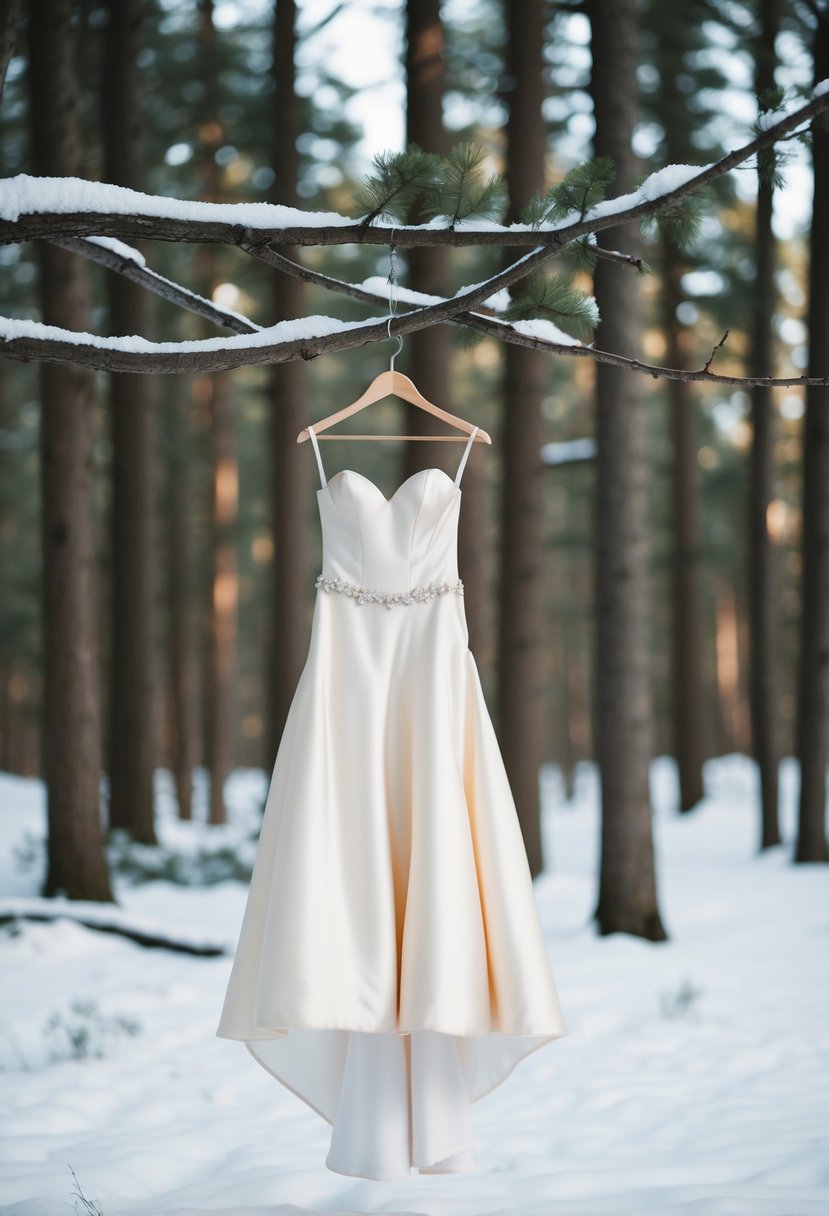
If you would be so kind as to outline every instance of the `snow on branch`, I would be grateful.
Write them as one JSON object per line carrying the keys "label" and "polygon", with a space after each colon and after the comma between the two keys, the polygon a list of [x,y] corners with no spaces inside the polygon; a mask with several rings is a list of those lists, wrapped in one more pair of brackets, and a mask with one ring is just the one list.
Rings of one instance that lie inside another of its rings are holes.
{"label": "snow on branch", "polygon": [[447,217],[437,216],[424,225],[378,225],[332,212],[308,212],[285,206],[262,203],[212,203],[155,196],[109,184],[73,178],[34,177],[23,174],[0,181],[0,243],[17,243],[35,238],[102,235],[130,240],[137,238],[236,245],[257,243],[323,245],[354,243],[388,245],[393,233],[397,246],[453,245],[546,246],[557,248],[578,236],[647,217],[700,188],[829,108],[829,92],[818,85],[810,101],[760,132],[753,141],[709,166],[669,165],[650,175],[635,192],[600,202],[583,216],[537,225],[516,223],[506,226],[469,218],[447,227]]}
{"label": "snow on branch", "polygon": [[67,237],[53,239],[50,243],[78,253],[126,277],[164,299],[208,320],[240,333],[258,332],[263,328],[241,313],[222,307],[150,269],[146,264],[146,260],[138,250],[117,240],[106,237],[81,238]]}
{"label": "snow on branch", "polygon": [[120,372],[186,373],[225,370],[243,365],[287,362],[299,357],[306,359],[387,339],[391,320],[392,336],[401,336],[453,318],[453,316],[488,299],[490,295],[533,272],[553,255],[551,250],[542,248],[525,255],[485,282],[463,290],[461,297],[452,298],[389,319],[348,322],[322,315],[283,321],[252,334],[177,342],[152,342],[138,335],[102,336],[76,332],[33,321],[0,317],[0,337],[5,343],[0,352],[8,357],[26,362],[34,360],[78,364],[100,370]]}
{"label": "snow on branch", "polygon": [[[583,357],[647,375],[653,378],[727,384],[745,387],[757,386],[780,387],[829,385],[829,378],[805,377],[742,377],[712,372],[710,368],[717,350],[725,344],[727,331],[702,368],[694,370],[669,368],[614,354],[584,344],[564,333],[553,322],[546,320],[507,321],[497,315],[505,310],[510,297],[499,293],[489,298],[482,308],[457,314],[451,323],[474,329],[498,340],[534,349],[567,356]],[[373,276],[358,284],[344,282],[294,262],[273,250],[268,250],[268,262],[303,280],[368,303],[382,303],[387,295],[386,281],[380,276]],[[441,297],[398,286],[397,293],[400,302],[414,304],[438,303]]]}
{"label": "snow on branch", "polygon": [[[363,225],[334,213],[307,213],[268,204],[221,204],[175,200],[73,178],[33,178],[23,175],[0,182],[0,241],[19,243],[33,236],[53,240],[82,236],[113,252],[111,238],[130,237],[230,243],[266,260],[273,254],[270,243],[304,244],[369,243],[397,245],[462,244],[534,245],[531,251],[481,284],[461,288],[454,298],[430,303],[390,320],[394,337],[463,317],[463,323],[476,328],[491,323],[493,335],[529,345],[542,342],[536,322],[507,323],[474,315],[474,310],[566,250],[573,242],[599,230],[648,217],[686,197],[829,108],[829,92],[819,87],[809,102],[761,132],[752,141],[708,166],[668,166],[649,176],[636,192],[598,203],[583,216],[546,225],[492,225],[469,219],[450,229],[440,226],[439,218],[421,226],[376,227]],[[170,343],[151,342],[140,336],[105,337],[59,329],[36,322],[0,318],[1,352],[11,359],[80,364],[103,371],[174,373],[208,372],[257,363],[274,363],[311,358],[387,339],[388,319],[347,322],[316,315],[226,337]],[[714,378],[706,368],[694,374],[650,367],[603,351],[605,361],[675,378]],[[549,343],[543,349],[598,358],[600,352],[570,343]],[[806,379],[755,380],[723,377],[726,383],[806,384]],[[139,256],[122,255],[123,271],[142,271]]]}
{"label": "snow on branch", "polygon": [[58,897],[48,898],[18,896],[0,898],[0,925],[12,924],[20,920],[29,920],[55,923],[68,920],[92,930],[121,936],[146,948],[157,948],[204,957],[217,957],[231,952],[231,943],[212,939],[197,932],[179,929],[171,933],[168,927],[139,916],[116,905]]}

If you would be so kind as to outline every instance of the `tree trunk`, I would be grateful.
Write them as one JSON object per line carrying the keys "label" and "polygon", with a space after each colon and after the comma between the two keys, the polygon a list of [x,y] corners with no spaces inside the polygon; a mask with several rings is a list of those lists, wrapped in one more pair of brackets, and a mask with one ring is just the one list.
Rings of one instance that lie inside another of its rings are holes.
{"label": "tree trunk", "polygon": [[[271,525],[274,542],[271,590],[273,605],[269,668],[265,764],[269,767],[273,763],[307,652],[309,627],[308,612],[310,576],[307,518],[303,507],[318,472],[309,444],[298,448],[295,436],[308,424],[305,363],[300,360],[272,366],[270,377]],[[276,177],[270,201],[295,208],[302,204],[297,191],[299,168],[297,141],[301,129],[299,103],[295,88],[296,0],[277,0],[275,7],[272,68],[275,79],[273,118],[273,165]],[[275,320],[298,318],[305,312],[306,286],[298,278],[280,275],[274,278]],[[288,258],[301,263],[301,249],[290,246],[281,250]]]}
{"label": "tree trunk", "polygon": [[[602,364],[596,368],[597,497],[596,502],[596,749],[601,775],[602,816],[600,890],[596,915],[601,933],[622,931],[657,941],[666,938],[657,905],[649,782],[651,751],[651,713],[648,653],[649,542],[647,500],[647,414],[640,380],[618,369]],[[638,40],[636,0],[591,0],[587,7],[592,27],[593,64],[590,85],[596,121],[595,155],[611,155],[616,166],[615,194],[631,190],[640,168],[630,143],[639,113],[637,78]],[[636,280],[608,261],[598,261],[594,289],[602,318],[596,344],[630,357],[639,357],[642,326],[641,294]],[[638,229],[626,225],[607,238],[599,234],[599,242],[639,256],[640,244]]]}
{"label": "tree trunk", "polygon": [[[407,0],[405,65],[407,91],[406,144],[415,143],[428,152],[447,153],[449,141],[443,122],[442,109],[445,83],[444,42],[440,0]],[[493,616],[487,595],[489,566],[483,523],[486,452],[481,444],[473,444],[463,475],[462,498],[458,534],[458,569],[464,583],[469,645],[481,667],[489,646]],[[436,324],[407,338],[408,372],[427,399],[451,411],[451,380],[452,348],[450,326]],[[440,247],[421,247],[408,250],[409,284],[414,290],[441,295],[448,294],[447,249]],[[401,481],[423,467],[440,467],[454,478],[461,452],[454,444],[416,442],[405,446]],[[405,403],[405,434],[443,433],[443,428],[422,410]]]}
{"label": "tree trunk", "polygon": [[[778,589],[780,575],[768,526],[768,510],[774,496],[775,425],[772,389],[757,385],[751,389],[752,436],[749,501],[749,524],[750,704],[752,748],[759,772],[761,792],[761,849],[781,843],[778,816],[778,772],[780,756],[780,696],[777,656],[779,630]],[[774,336],[776,244],[772,227],[773,201],[772,182],[758,179],[755,246],[756,265],[750,375],[770,376],[774,375]],[[775,43],[779,25],[779,0],[761,0],[761,36],[756,51],[756,90],[758,98],[775,84]]]}
{"label": "tree trunk", "polygon": [[[41,478],[44,778],[47,790],[48,866],[43,895],[62,893],[73,899],[112,901],[101,821],[101,725],[93,500],[93,374],[82,367],[40,364],[41,411],[40,438]],[[74,41],[70,0],[32,0],[29,9],[29,64],[33,174],[81,176],[82,168],[73,61]],[[90,328],[90,290],[85,260],[44,241],[38,243],[43,322],[80,331]]]}
{"label": "tree trunk", "polygon": [[[24,775],[22,750],[23,728],[23,673],[20,667],[16,632],[13,628],[0,635],[0,771]],[[0,442],[0,592],[7,607],[12,605],[10,578],[12,563],[11,541],[13,533],[14,498],[11,483],[14,456],[10,448]],[[9,364],[4,361],[0,366],[0,436],[10,435],[15,426],[8,390]]]}
{"label": "tree trunk", "polygon": [[227,822],[227,814],[224,796],[224,784],[234,762],[234,725],[237,720],[236,703],[238,588],[235,533],[238,513],[238,468],[235,447],[232,383],[229,373],[220,371],[211,377],[212,393],[210,408],[213,455],[210,510],[211,531],[210,550],[210,607],[208,618],[207,658],[205,678],[206,755],[210,781],[210,801],[209,822],[215,824]]}
{"label": "tree trunk", "polygon": [[[155,569],[156,553],[154,519],[155,489],[155,387],[149,375],[112,374],[109,379],[112,438],[112,514],[111,551],[112,611],[109,724],[110,827],[126,829],[142,843],[155,843],[153,782],[157,753],[155,723]],[[142,114],[138,62],[142,41],[142,0],[109,0],[103,79],[103,107],[106,181],[137,190],[142,189]],[[107,282],[110,310],[110,330],[114,335],[149,334],[151,295],[123,275],[110,273]]]}
{"label": "tree trunk", "polygon": [[[504,357],[501,430],[503,453],[503,482],[501,494],[501,552],[499,585],[498,702],[499,741],[518,813],[531,872],[535,877],[543,868],[540,827],[539,776],[547,734],[543,717],[543,657],[542,510],[544,470],[539,453],[545,438],[541,406],[549,378],[549,359],[544,353],[508,345]],[[545,4],[540,0],[527,0],[522,5],[507,3],[508,59],[505,99],[509,107],[507,181],[510,199],[509,224],[536,192],[544,190],[546,138],[541,106],[545,95],[543,64]]]}
{"label": "tree trunk", "polygon": [[[825,825],[829,755],[829,388],[811,386],[807,389],[803,442],[803,548],[802,633],[797,735],[801,777],[798,832],[795,860],[800,862],[829,860]],[[812,123],[814,184],[809,285],[809,376],[829,376],[829,228],[825,222],[829,203],[829,123],[825,115]],[[815,83],[829,77],[829,13],[822,9],[817,15],[813,52]]]}
{"label": "tree trunk", "polygon": [[[232,373],[223,370],[210,376],[209,407],[212,460],[208,517],[210,522],[208,570],[209,593],[204,684],[205,763],[210,777],[209,823],[226,823],[227,814],[224,796],[224,783],[233,765],[235,740],[238,607],[238,576],[236,558],[236,528],[238,513],[238,466],[236,457]],[[221,98],[212,0],[199,0],[200,28],[204,84],[204,120],[201,130],[205,169],[205,198],[209,201],[222,201],[221,172],[214,156],[226,136],[220,119]],[[211,299],[220,277],[219,255],[213,249],[204,251],[203,263],[207,297]]]}
{"label": "tree trunk", "polygon": [[22,8],[21,0],[6,0],[0,9],[0,96],[2,96],[8,65],[14,53]]}
{"label": "tree trunk", "polygon": [[[704,726],[704,709],[700,561],[701,529],[699,489],[697,472],[696,405],[690,384],[680,381],[669,381],[667,387],[671,431],[673,438],[673,536],[672,595],[673,601],[672,680],[673,749],[679,776],[680,809],[687,812],[703,798]],[[681,286],[682,267],[677,249],[666,240],[663,244],[663,295],[666,359],[670,367],[688,366],[687,332],[677,316],[677,308],[683,297]]]}
{"label": "tree trunk", "polygon": [[[439,0],[406,0],[405,70],[406,74],[406,144],[415,143],[428,152],[446,154],[449,144],[442,118],[444,79],[444,43]],[[451,346],[449,325],[434,325],[407,337],[408,372],[426,398],[449,409]],[[447,295],[447,256],[444,247],[424,247],[407,250],[410,287],[418,291]],[[403,478],[423,468],[438,466],[454,477],[452,458],[455,447],[444,443],[417,442],[405,445],[403,456]],[[445,428],[420,408],[403,402],[405,433],[420,435],[443,432]],[[423,217],[415,213],[413,222],[423,222]]]}
{"label": "tree trunk", "polygon": [[169,611],[169,635],[168,640],[171,714],[170,757],[180,819],[192,819],[192,781],[196,759],[194,661],[191,644],[191,611],[188,590],[188,572],[191,568],[189,510],[190,495],[187,421],[189,412],[187,400],[177,390],[166,402],[165,411],[169,449],[167,550]]}

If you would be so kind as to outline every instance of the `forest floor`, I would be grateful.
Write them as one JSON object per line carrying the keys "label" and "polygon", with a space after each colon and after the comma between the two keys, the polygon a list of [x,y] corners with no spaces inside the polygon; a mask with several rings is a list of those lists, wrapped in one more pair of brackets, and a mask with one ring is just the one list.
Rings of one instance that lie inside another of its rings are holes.
{"label": "forest floor", "polygon": [[[117,869],[116,894],[124,916],[173,936],[226,944],[229,953],[212,959],[152,948],[60,918],[51,924],[19,919],[0,926],[0,1216],[64,1216],[68,1213],[266,1216],[373,1213],[413,1216],[659,1216],[825,1216],[829,1209],[829,884],[825,866],[792,866],[797,774],[790,760],[783,765],[782,845],[759,856],[754,768],[743,756],[708,762],[705,801],[692,815],[677,814],[674,765],[661,759],[652,767],[659,906],[669,941],[655,944],[618,934],[599,938],[590,919],[596,896],[599,830],[596,776],[590,765],[579,768],[574,801],[563,801],[556,769],[542,771],[547,871],[535,881],[538,904],[569,1034],[526,1057],[503,1084],[472,1107],[477,1144],[474,1172],[386,1183],[342,1176],[324,1167],[331,1126],[259,1067],[242,1045],[214,1036],[248,889],[242,876],[213,881],[236,854],[251,862],[258,801],[268,787],[264,773],[236,773],[229,787],[233,821],[227,829],[175,822],[169,807],[160,818],[169,869],[148,882]],[[44,801],[41,783],[0,775],[0,899],[36,897],[41,879]],[[169,866],[176,852],[193,864]]]}

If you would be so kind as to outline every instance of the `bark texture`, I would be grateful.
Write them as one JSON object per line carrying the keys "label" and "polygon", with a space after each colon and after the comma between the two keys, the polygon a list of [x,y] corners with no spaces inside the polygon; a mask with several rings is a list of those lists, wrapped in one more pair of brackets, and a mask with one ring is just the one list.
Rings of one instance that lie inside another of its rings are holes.
{"label": "bark texture", "polygon": [[[110,377],[109,390],[112,445],[111,561],[110,568],[112,601],[108,748],[110,788],[109,825],[128,830],[135,840],[155,844],[153,784],[157,755],[155,712],[155,656],[156,551],[154,517],[156,496],[154,383],[151,376],[114,374]],[[142,112],[138,59],[142,44],[143,0],[109,0],[102,93],[104,125],[106,181],[137,190],[143,187]],[[151,297],[138,285],[117,274],[107,276],[111,333],[149,335]]]}
{"label": "bark texture", "polygon": [[168,450],[168,516],[166,556],[167,560],[169,617],[168,650],[170,720],[168,733],[169,751],[168,762],[173,772],[179,815],[182,819],[192,819],[192,790],[193,772],[196,762],[196,712],[195,669],[192,642],[192,612],[188,590],[188,573],[191,568],[190,493],[187,420],[189,416],[189,401],[178,390],[170,394],[165,404]]}
{"label": "bark texture", "polygon": [[[312,574],[309,562],[309,535],[307,513],[296,509],[308,501],[312,484],[319,485],[317,465],[309,444],[297,447],[296,436],[308,423],[305,362],[301,360],[273,366],[270,377],[271,526],[274,543],[272,573],[273,624],[268,641],[270,678],[268,688],[265,767],[273,763],[308,647],[309,622],[308,607]],[[273,117],[273,164],[276,175],[271,202],[296,207],[302,206],[297,190],[299,171],[300,102],[295,90],[296,0],[278,0],[275,6],[272,59],[275,82]],[[279,274],[274,283],[275,320],[301,317],[306,311],[306,286],[299,280]],[[290,245],[280,251],[297,261],[301,251]]]}
{"label": "bark texture", "polygon": [[[238,571],[236,557],[236,531],[238,515],[238,465],[236,455],[233,388],[231,375],[226,371],[212,374],[207,393],[212,452],[208,510],[209,528],[208,585],[204,681],[204,716],[205,761],[209,774],[209,821],[215,824],[226,822],[227,815],[224,797],[224,783],[233,765],[237,708]],[[200,129],[205,179],[205,197],[210,201],[222,201],[222,176],[215,154],[226,136],[221,121],[221,93],[213,0],[199,0],[201,50],[205,85],[204,120]],[[203,271],[207,296],[211,298],[223,272],[216,250],[204,250]]]}
{"label": "bark texture", "polygon": [[[696,403],[687,382],[670,381],[667,394],[670,412],[670,428],[673,441],[673,475],[672,498],[674,537],[672,564],[673,634],[672,641],[672,687],[673,749],[679,776],[680,810],[691,810],[704,796],[703,765],[705,756],[702,621],[700,577],[701,551],[701,517],[698,474],[698,446],[696,434]],[[668,357],[677,367],[688,364],[688,332],[678,318],[677,309],[683,298],[681,287],[682,264],[677,250],[666,242],[663,248],[663,296],[665,333]]]}
{"label": "bark texture", "polygon": [[[93,514],[93,375],[86,369],[43,364],[40,369],[41,411],[40,443],[41,479],[44,777],[47,791],[48,863],[43,895],[62,893],[73,899],[108,901],[112,898],[104,850],[100,800],[101,732],[95,545]],[[29,9],[29,66],[33,172],[40,175],[73,176],[82,174],[81,141],[77,111],[77,89],[73,65],[74,35],[70,0],[32,0]],[[90,293],[86,266],[81,258],[43,242],[38,249],[43,320],[48,324],[87,330],[90,324]]]}
{"label": "bark texture", "polygon": [[[621,931],[658,941],[666,937],[657,905],[649,780],[651,753],[651,712],[648,645],[649,543],[647,499],[647,415],[641,387],[635,379],[607,366],[598,366],[596,380],[597,487],[596,504],[596,747],[601,776],[602,813],[600,887],[596,916],[601,933]],[[596,122],[595,155],[611,155],[616,165],[615,193],[630,190],[640,167],[630,144],[639,113],[637,78],[638,36],[636,0],[593,0],[586,6],[592,27],[593,66],[590,85]],[[638,285],[614,265],[600,260],[596,267],[595,291],[601,317],[598,341],[633,358],[641,352],[642,308]],[[639,256],[639,230],[627,226],[616,233],[615,247]]]}
{"label": "bark texture", "polygon": [[[543,654],[542,509],[544,470],[539,453],[545,437],[540,403],[546,392],[550,367],[545,353],[508,346],[504,356],[501,435],[503,455],[503,482],[501,490],[498,667],[498,719],[499,741],[517,809],[532,876],[544,869],[541,845],[539,776],[546,736],[543,708]],[[521,5],[506,3],[509,42],[505,99],[509,107],[507,179],[510,201],[508,224],[545,184],[546,137],[541,107],[545,93],[543,62],[545,6],[542,0],[529,0]]]}
{"label": "bark texture", "polygon": [[[803,543],[802,644],[798,715],[798,751],[801,773],[796,861],[828,861],[826,833],[827,769],[829,762],[829,388],[811,388],[807,391],[803,443]],[[809,374],[829,375],[829,227],[825,221],[829,207],[829,124],[824,117],[813,124],[813,154],[814,184],[809,291]],[[817,11],[813,50],[815,83],[829,77],[829,10]]]}
{"label": "bark texture", "polygon": [[[759,770],[762,806],[760,840],[762,849],[781,843],[778,815],[778,773],[780,758],[780,690],[778,666],[779,607],[778,600],[779,573],[768,525],[769,507],[774,497],[775,443],[775,420],[772,390],[766,386],[754,386],[751,391],[752,440],[749,499],[749,569],[750,655],[749,666],[752,751]],[[752,375],[771,376],[774,368],[774,336],[776,243],[772,228],[773,188],[770,180],[758,180],[755,245],[756,271],[750,371]],[[775,43],[780,21],[780,0],[761,0],[761,34],[756,51],[756,90],[758,98],[774,85],[776,60]]]}
{"label": "bark texture", "polygon": [[[406,144],[415,143],[426,151],[446,154],[451,143],[443,123],[443,100],[445,84],[444,39],[440,0],[408,0],[406,7],[406,35],[405,62],[407,93]],[[485,463],[492,450],[474,443],[463,474],[458,541],[458,569],[464,584],[469,643],[484,677],[491,650],[492,615],[488,592],[490,567],[484,524]],[[452,344],[449,325],[437,325],[412,334],[407,343],[408,373],[427,399],[452,412],[451,389]],[[449,295],[448,250],[442,246],[412,248],[408,254],[408,284],[417,291],[444,296]],[[462,450],[454,445],[417,442],[406,445],[400,481],[423,467],[438,466],[454,477]],[[444,433],[442,425],[422,410],[405,403],[405,434]]]}

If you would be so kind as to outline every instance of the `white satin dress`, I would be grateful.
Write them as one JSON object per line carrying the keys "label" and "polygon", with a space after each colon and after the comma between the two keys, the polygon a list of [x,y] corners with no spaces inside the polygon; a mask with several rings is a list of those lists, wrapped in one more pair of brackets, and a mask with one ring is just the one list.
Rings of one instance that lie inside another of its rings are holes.
{"label": "white satin dress", "polygon": [[475,1146],[470,1107],[500,1084],[527,1054],[566,1033],[511,789],[470,649],[457,558],[460,481],[477,428],[471,433],[454,480],[437,466],[415,472],[388,500],[371,480],[350,469],[326,479],[315,434],[309,430],[323,485],[317,492],[323,549],[307,659],[295,690],[273,769],[242,926],[216,1034],[242,1042],[267,1071],[333,1126],[325,1166],[342,1174],[386,1180],[475,1169]]}

